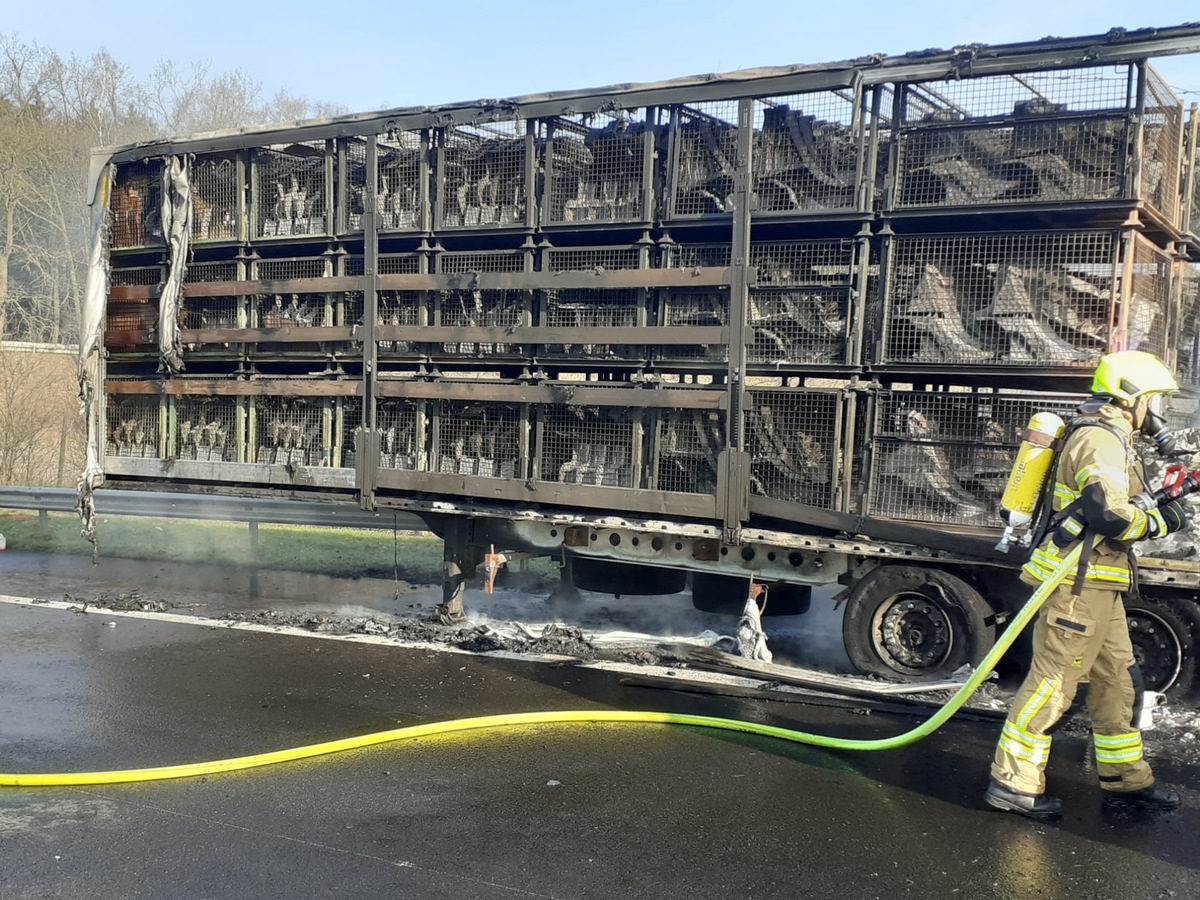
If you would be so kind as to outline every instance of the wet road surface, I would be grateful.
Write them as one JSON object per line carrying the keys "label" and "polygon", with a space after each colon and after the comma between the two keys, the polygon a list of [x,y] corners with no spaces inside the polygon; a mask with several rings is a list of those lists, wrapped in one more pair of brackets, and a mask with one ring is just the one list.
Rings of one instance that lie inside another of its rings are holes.
{"label": "wet road surface", "polygon": [[[1194,762],[1173,753],[1153,759],[1159,779],[1181,788],[1186,809],[1172,814],[1113,813],[1102,809],[1083,737],[1057,737],[1049,777],[1068,809],[1061,821],[1039,824],[978,808],[996,732],[992,725],[953,722],[935,736],[906,750],[869,754],[836,753],[751,736],[664,726],[562,726],[463,734],[388,745],[311,761],[187,781],[74,789],[0,789],[0,898],[244,898],[248,897],[609,898],[1151,898],[1200,896],[1200,776]],[[908,729],[914,719],[621,687],[614,673],[558,665],[0,604],[0,770],[71,771],[158,765],[242,755],[416,723],[489,713],[578,708],[655,709],[741,718],[850,737],[876,737]]]}

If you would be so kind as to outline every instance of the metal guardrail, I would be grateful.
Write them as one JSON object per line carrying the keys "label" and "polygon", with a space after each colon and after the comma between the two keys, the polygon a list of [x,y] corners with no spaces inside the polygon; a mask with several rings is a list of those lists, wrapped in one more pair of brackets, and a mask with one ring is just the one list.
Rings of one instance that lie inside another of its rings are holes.
{"label": "metal guardrail", "polygon": [[[413,531],[428,531],[425,522],[412,513],[390,511],[370,512],[348,505],[280,499],[242,498],[222,495],[106,490],[95,491],[96,510],[103,515],[195,519],[219,521],[246,522],[253,527],[259,524],[277,524]],[[0,508],[37,510],[41,518],[50,512],[72,512],[75,507],[77,496],[75,489],[59,488],[0,486]]]}

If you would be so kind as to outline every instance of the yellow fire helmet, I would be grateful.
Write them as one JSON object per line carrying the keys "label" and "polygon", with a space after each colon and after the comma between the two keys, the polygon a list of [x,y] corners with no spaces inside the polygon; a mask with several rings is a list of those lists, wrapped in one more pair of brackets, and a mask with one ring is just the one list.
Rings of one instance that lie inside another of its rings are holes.
{"label": "yellow fire helmet", "polygon": [[1091,392],[1095,395],[1107,396],[1129,406],[1139,397],[1148,393],[1171,392],[1180,390],[1176,380],[1168,368],[1155,355],[1142,351],[1119,351],[1102,356],[1095,371]]}

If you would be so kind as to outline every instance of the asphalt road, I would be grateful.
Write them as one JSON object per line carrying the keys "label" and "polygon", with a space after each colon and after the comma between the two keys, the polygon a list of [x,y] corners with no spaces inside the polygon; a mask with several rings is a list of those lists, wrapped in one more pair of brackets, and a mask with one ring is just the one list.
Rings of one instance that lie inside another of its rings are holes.
{"label": "asphalt road", "polygon": [[[665,726],[576,726],[528,728],[423,739],[276,767],[185,781],[74,789],[0,789],[0,897],[9,900],[100,898],[555,898],[1131,898],[1200,896],[1200,769],[1175,755],[1154,760],[1159,779],[1181,788],[1186,809],[1170,814],[1114,813],[1101,808],[1084,738],[1066,734],[1056,739],[1050,775],[1068,810],[1060,822],[1037,823],[981,809],[979,802],[996,733],[991,724],[953,723],[931,738],[905,750],[871,754],[836,753],[749,736]],[[868,738],[905,730],[914,720],[785,703],[754,702],[622,687],[613,673],[562,665],[0,604],[0,769],[10,772],[93,770],[197,761],[287,747],[409,724],[491,713],[576,708],[657,709],[751,719],[813,731]]]}

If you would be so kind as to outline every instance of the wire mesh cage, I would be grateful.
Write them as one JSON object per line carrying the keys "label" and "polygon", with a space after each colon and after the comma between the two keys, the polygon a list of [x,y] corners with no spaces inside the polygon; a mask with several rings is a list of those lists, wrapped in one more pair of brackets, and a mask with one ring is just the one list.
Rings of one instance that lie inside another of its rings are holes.
{"label": "wire mesh cage", "polygon": [[335,413],[336,437],[333,456],[333,465],[342,468],[352,469],[356,467],[363,439],[364,419],[363,401],[356,397],[344,397],[335,399]]}
{"label": "wire mesh cage", "polygon": [[1193,104],[1186,132],[1184,177],[1180,201],[1181,207],[1181,231],[1200,240],[1200,108]]}
{"label": "wire mesh cage", "polygon": [[852,241],[813,241],[793,242],[752,242],[749,263],[757,269],[757,286],[751,289],[748,300],[748,314],[750,327],[749,362],[761,364],[797,363],[802,364],[842,363],[848,360],[847,333],[851,295],[857,277],[856,244]]}
{"label": "wire mesh cage", "polygon": [[155,161],[130,163],[118,166],[110,200],[111,248],[118,249],[156,245],[164,243],[161,208],[162,192],[162,162]]}
{"label": "wire mesh cage", "polygon": [[731,265],[732,253],[730,244],[679,244],[672,241],[664,244],[659,252],[663,268],[681,269],[698,268],[726,268]]}
{"label": "wire mesh cage", "polygon": [[1175,342],[1177,375],[1180,384],[1200,388],[1200,265],[1182,263],[1178,272],[1180,302]]}
{"label": "wire mesh cage", "polygon": [[674,409],[662,411],[657,417],[654,436],[654,463],[652,489],[669,492],[714,495],[717,489],[718,456],[727,444],[726,413],[719,410]]}
{"label": "wire mesh cage", "polygon": [[172,436],[175,459],[211,462],[238,462],[244,453],[240,445],[239,412],[243,401],[233,397],[203,397],[179,396],[174,398],[173,421],[174,432]]}
{"label": "wire mesh cage", "polygon": [[[1089,230],[1047,233],[1019,232],[893,238],[887,248],[884,305],[884,340],[880,350],[880,362],[1029,365],[1057,367],[1084,366],[1095,362],[1108,345],[1116,311],[1115,262],[1121,246],[1114,231]],[[1143,316],[1153,320],[1158,313],[1144,302]],[[1142,326],[1147,332],[1156,327],[1151,320]]]}
{"label": "wire mesh cage", "polygon": [[238,263],[234,261],[215,261],[201,262],[193,261],[188,264],[185,276],[185,283],[207,283],[236,281],[240,279],[240,268]]}
{"label": "wire mesh cage", "polygon": [[857,206],[862,140],[860,106],[851,90],[765,98],[754,101],[754,128],[753,172],[756,214],[822,212],[851,210]]}
{"label": "wire mesh cage", "polygon": [[[525,290],[489,290],[453,290],[437,292],[435,296],[434,323],[441,326],[502,328],[509,329],[532,322],[532,292]],[[518,354],[524,353],[522,345],[495,341],[455,341],[442,343],[442,352],[453,355],[477,357]]]}
{"label": "wire mesh cage", "polygon": [[162,438],[166,415],[165,400],[157,396],[132,396],[109,393],[106,398],[106,418],[107,434],[105,448],[106,455],[110,457],[163,458]]}
{"label": "wire mesh cage", "polygon": [[379,434],[379,464],[381,468],[413,471],[425,469],[427,456],[424,440],[424,420],[421,401],[399,400],[380,401],[377,411],[377,427]]}
{"label": "wire mesh cage", "polygon": [[[263,328],[278,328],[288,326],[317,327],[335,324],[335,309],[333,295],[308,292],[289,293],[263,293],[251,297],[250,327]],[[299,257],[255,260],[251,267],[251,279],[265,281],[325,277],[331,264],[324,257]]]}
{"label": "wire mesh cage", "polygon": [[293,398],[264,395],[251,398],[252,402],[254,463],[290,466],[329,466],[332,462],[333,406],[331,399],[300,397]]}
{"label": "wire mesh cage", "polygon": [[599,272],[648,268],[651,264],[651,249],[636,246],[618,246],[614,247],[551,248],[544,251],[543,260],[543,270],[551,272],[582,271]]}
{"label": "wire mesh cage", "polygon": [[192,241],[210,241],[233,240],[242,238],[241,219],[241,177],[236,156],[225,154],[207,154],[198,156],[191,162]]}
{"label": "wire mesh cage", "polygon": [[[385,326],[403,326],[416,328],[429,321],[432,316],[431,306],[433,295],[427,292],[411,291],[389,291],[379,291],[377,299],[378,311],[378,324]],[[379,352],[386,354],[411,354],[419,347],[415,340],[399,340],[392,339],[379,341]],[[358,321],[362,322],[361,304],[358,310]]]}
{"label": "wire mesh cage", "polygon": [[[1169,351],[1168,330],[1171,313],[1171,278],[1173,263],[1166,254],[1140,235],[1134,235],[1132,249],[1126,248],[1125,257],[1117,269],[1117,278],[1125,308],[1121,324],[1113,343],[1115,349],[1143,350],[1166,360]],[[1132,270],[1126,278],[1126,269]]]}
{"label": "wire mesh cage", "polygon": [[[927,208],[1152,198],[1153,176],[1148,172],[1140,196],[1128,161],[1136,146],[1137,64],[990,76],[903,86],[897,111],[896,184],[890,207],[897,210]],[[1170,150],[1160,123],[1166,116],[1161,105],[1146,133],[1147,157],[1159,160],[1152,168],[1165,178],[1172,152],[1178,169],[1178,149]]]}
{"label": "wire mesh cage", "polygon": [[656,130],[646,119],[644,111],[634,110],[556,117],[538,122],[544,134],[544,153],[546,178],[543,224],[562,224],[584,222],[626,222],[647,220],[648,164]]}
{"label": "wire mesh cage", "polygon": [[842,400],[839,392],[810,389],[756,390],[748,391],[743,412],[748,446],[751,457],[751,490],[753,494],[775,500],[831,508],[835,502]]}
{"label": "wire mesh cage", "polygon": [[435,260],[436,272],[442,274],[497,273],[509,273],[526,271],[532,269],[532,253],[525,250],[477,251],[476,252],[454,251],[437,253]]}
{"label": "wire mesh cage", "polygon": [[252,181],[255,236],[260,237],[327,234],[327,172],[325,144],[322,140],[258,148],[252,154],[253,175]]}
{"label": "wire mesh cage", "polygon": [[[427,194],[425,183],[428,177],[426,142],[421,131],[399,131],[377,137],[377,170],[375,208],[378,218],[377,228],[381,231],[405,231],[421,228],[424,220],[424,205]],[[343,141],[340,150],[341,164],[344,168],[345,202],[344,230],[348,233],[362,232],[367,195],[366,141],[360,138],[350,138]]]}
{"label": "wire mesh cage", "polygon": [[594,486],[631,488],[641,486],[642,480],[636,468],[641,459],[641,440],[640,411],[619,407],[591,407],[552,405],[539,409],[539,443],[537,447],[538,479],[542,481]]}
{"label": "wire mesh cage", "polygon": [[665,218],[688,218],[732,212],[734,207],[734,176],[740,160],[738,148],[738,123],[739,102],[735,99],[678,107],[673,110],[671,166],[668,177],[671,188]]}
{"label": "wire mesh cage", "polygon": [[[693,326],[704,327],[721,327],[728,324],[729,318],[730,291],[725,287],[714,286],[705,288],[662,288],[657,291],[660,325],[666,329]],[[702,360],[710,362],[723,362],[728,360],[728,344],[716,342],[691,344],[667,343],[659,345],[655,352],[657,358],[665,360]],[[653,332],[647,332],[648,339],[652,341],[654,336]]]}
{"label": "wire mesh cage", "polygon": [[515,118],[485,123],[452,126],[441,130],[435,186],[437,215],[436,228],[522,226],[526,224],[529,199],[528,150],[531,145],[525,120]]}
{"label": "wire mesh cage", "polygon": [[634,327],[639,324],[639,311],[645,304],[644,291],[637,289],[583,289],[553,289],[543,292],[542,324],[548,327],[578,329],[578,340],[568,343],[543,345],[542,352],[548,356],[559,356],[580,359],[621,359],[640,358],[646,353],[643,345],[631,346],[597,342],[598,335],[589,331],[596,328]]}
{"label": "wire mesh cage", "polygon": [[[150,350],[155,342],[158,324],[158,302],[147,298],[110,298],[105,305],[105,325],[104,340],[105,348],[113,352],[129,352]],[[141,266],[111,269],[110,276],[110,286],[158,286],[166,273],[162,266]]]}
{"label": "wire mesh cage", "polygon": [[1033,414],[1050,411],[1070,420],[1084,395],[973,391],[962,389],[955,391],[883,391],[876,396],[872,463],[867,494],[866,514],[880,517],[956,524],[1000,526],[998,508],[1022,434]]}
{"label": "wire mesh cage", "polygon": [[1161,212],[1170,223],[1184,224],[1180,209],[1181,151],[1184,113],[1181,101],[1153,68],[1148,65],[1144,67],[1145,89],[1141,122],[1142,127],[1138,197],[1144,199]]}
{"label": "wire mesh cage", "polygon": [[432,470],[441,474],[508,479],[525,478],[528,414],[521,404],[493,403],[474,403],[463,401],[438,401],[434,429]]}

